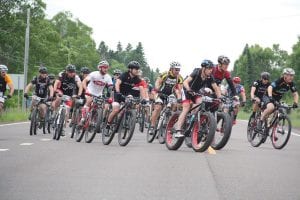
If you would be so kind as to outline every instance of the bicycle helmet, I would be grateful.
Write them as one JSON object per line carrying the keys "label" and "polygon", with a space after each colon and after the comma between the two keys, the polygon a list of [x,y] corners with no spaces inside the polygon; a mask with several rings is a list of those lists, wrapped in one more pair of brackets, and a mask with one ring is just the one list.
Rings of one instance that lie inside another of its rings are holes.
{"label": "bicycle helmet", "polygon": [[84,66],[84,67],[81,68],[80,72],[83,74],[89,74],[90,73],[90,69],[89,68]]}
{"label": "bicycle helmet", "polygon": [[210,60],[205,59],[205,61],[204,59],[201,63],[201,67],[206,68],[212,68],[213,66],[213,62]]}
{"label": "bicycle helmet", "polygon": [[50,80],[54,80],[55,79],[55,75],[53,74],[49,74],[48,77]]}
{"label": "bicycle helmet", "polygon": [[268,80],[270,79],[270,73],[266,72],[262,72],[261,75],[261,79]]}
{"label": "bicycle helmet", "polygon": [[173,69],[173,68],[177,69],[181,69],[181,64],[178,62],[174,61],[170,63],[170,68]]}
{"label": "bicycle helmet", "polygon": [[4,71],[7,72],[8,70],[7,66],[2,64],[1,66],[0,64],[0,71]]}
{"label": "bicycle helmet", "polygon": [[295,75],[295,71],[291,68],[285,68],[284,67],[283,72],[282,74]]}
{"label": "bicycle helmet", "polygon": [[222,55],[218,57],[218,63],[221,64],[229,64],[230,63],[230,59],[227,57],[223,55]]}
{"label": "bicycle helmet", "polygon": [[76,72],[76,67],[74,65],[70,64],[69,63],[66,67],[66,71],[69,72]]}
{"label": "bicycle helmet", "polygon": [[237,84],[241,83],[241,78],[239,77],[234,77],[233,80],[234,83]]}
{"label": "bicycle helmet", "polygon": [[113,72],[114,76],[116,74],[121,74],[123,72],[121,70],[117,69],[116,68]]}
{"label": "bicycle helmet", "polygon": [[98,68],[104,67],[105,66],[109,67],[109,63],[105,60],[101,61],[98,63]]}
{"label": "bicycle helmet", "polygon": [[130,69],[139,69],[140,68],[140,64],[136,61],[133,61],[129,62],[127,67]]}
{"label": "bicycle helmet", "polygon": [[43,66],[40,66],[39,69],[39,73],[46,74],[48,73],[47,68]]}

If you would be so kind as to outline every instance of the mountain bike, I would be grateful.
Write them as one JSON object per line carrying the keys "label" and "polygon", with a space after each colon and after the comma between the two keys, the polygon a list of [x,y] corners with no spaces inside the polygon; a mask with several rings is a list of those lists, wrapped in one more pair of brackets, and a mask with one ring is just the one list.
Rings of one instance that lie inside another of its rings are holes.
{"label": "mountain bike", "polygon": [[69,96],[65,95],[59,95],[61,98],[61,102],[58,110],[55,114],[53,122],[53,131],[54,129],[53,138],[55,140],[59,140],[62,134],[62,133],[64,126],[65,121],[66,113],[68,107],[66,103],[67,102],[72,100],[73,99]]}
{"label": "mountain bike", "polygon": [[257,147],[266,141],[266,140],[269,135],[273,146],[276,149],[281,149],[286,146],[289,140],[291,133],[292,126],[291,121],[288,115],[293,107],[282,102],[275,102],[275,108],[273,113],[267,118],[263,121],[262,130],[261,132],[256,129],[258,121],[260,120],[262,110],[261,112],[256,112],[256,115],[251,115],[249,121],[248,120],[247,135],[248,139],[253,147]]}
{"label": "mountain bike", "polygon": [[117,134],[118,132],[118,142],[120,146],[126,146],[130,141],[133,135],[135,127],[137,114],[136,109],[137,104],[140,102],[140,98],[135,98],[131,95],[129,95],[125,97],[125,102],[121,103],[121,106],[119,111],[117,115],[113,121],[110,127],[110,130],[105,128],[103,132],[102,133],[102,140],[103,144],[108,145],[112,140],[116,132]]}
{"label": "mountain bike", "polygon": [[35,96],[32,96],[33,107],[31,112],[31,116],[30,131],[30,135],[36,135],[37,133],[37,129],[39,129],[43,128],[43,132],[44,134],[46,133],[45,126],[45,118],[42,118],[41,113],[42,112],[41,109],[43,109],[39,106],[42,104],[46,104],[45,103],[46,98],[42,98],[34,95]]}
{"label": "mountain bike", "polygon": [[[183,127],[184,133],[184,137],[175,138],[173,135],[176,131],[174,127],[178,119],[180,113],[178,112],[174,113],[171,117],[167,125],[165,139],[166,143],[166,147],[170,150],[177,150],[181,146],[183,142],[186,137],[191,137],[191,145],[194,151],[199,152],[204,152],[209,147],[213,140],[216,129],[216,120],[214,116],[211,112],[207,111],[205,104],[207,102],[219,101],[220,100],[205,96],[201,95],[203,94],[196,93],[197,96],[202,96],[202,102],[194,107],[190,109],[186,119]],[[191,112],[195,110],[197,112]]]}
{"label": "mountain bike", "polygon": [[77,125],[79,124],[82,116],[81,110],[84,104],[85,99],[75,99],[75,104],[73,108],[73,111],[70,124],[71,130],[71,136],[69,137],[73,138],[74,138],[74,137],[76,130]]}
{"label": "mountain bike", "polygon": [[165,143],[165,137],[166,127],[170,117],[172,114],[172,110],[171,108],[173,104],[177,103],[177,99],[176,98],[173,94],[168,96],[169,95],[159,94],[164,96],[163,99],[164,99],[162,104],[163,106],[163,108],[158,119],[154,128],[154,133],[152,134],[150,134],[150,130],[149,132],[151,126],[148,127],[147,136],[147,141],[148,143],[152,143],[156,136],[159,141],[160,145],[161,144]]}

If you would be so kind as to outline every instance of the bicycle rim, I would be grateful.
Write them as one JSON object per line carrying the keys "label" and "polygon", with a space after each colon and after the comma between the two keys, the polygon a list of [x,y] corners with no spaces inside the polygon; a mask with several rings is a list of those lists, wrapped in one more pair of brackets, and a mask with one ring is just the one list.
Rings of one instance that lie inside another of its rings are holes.
{"label": "bicycle rim", "polygon": [[286,116],[287,117],[280,118],[277,123],[274,124],[272,128],[272,132],[271,137],[272,144],[275,149],[281,149],[286,146],[291,134],[291,123],[290,119]]}
{"label": "bicycle rim", "polygon": [[118,141],[121,147],[122,146],[126,146],[130,141],[133,135],[134,129],[135,129],[136,119],[136,112],[133,110],[129,110],[131,111],[125,111],[125,113],[122,118],[120,126],[121,130],[119,132],[118,137]]}

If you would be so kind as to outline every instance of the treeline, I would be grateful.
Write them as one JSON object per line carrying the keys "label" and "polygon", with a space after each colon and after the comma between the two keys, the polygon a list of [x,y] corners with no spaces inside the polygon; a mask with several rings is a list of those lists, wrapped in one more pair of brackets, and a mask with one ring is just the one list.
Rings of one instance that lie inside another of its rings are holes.
{"label": "treeline", "polygon": [[23,73],[24,50],[27,10],[29,7],[31,12],[30,19],[30,38],[29,61],[28,80],[37,73],[38,66],[43,65],[49,68],[50,73],[57,73],[63,70],[68,63],[74,64],[78,70],[83,66],[87,66],[94,71],[98,63],[102,59],[107,59],[112,67],[109,71],[119,68],[124,71],[128,62],[135,59],[141,63],[144,76],[148,76],[153,81],[156,76],[158,71],[154,72],[148,65],[146,60],[142,43],[139,43],[135,48],[130,44],[123,50],[122,44],[119,41],[116,52],[112,50],[102,41],[97,49],[96,44],[92,37],[92,28],[87,26],[78,19],[73,19],[71,12],[61,12],[57,14],[50,20],[45,18],[45,14],[46,4],[41,0],[13,0],[15,1],[0,0],[0,64],[6,64],[9,68],[9,73]]}
{"label": "treeline", "polygon": [[[238,76],[242,79],[242,83],[245,87],[249,99],[250,89],[253,81],[259,79],[261,72],[266,71],[271,74],[271,80],[274,80],[280,77],[284,68],[289,67],[294,69],[296,73],[294,80],[298,89],[300,88],[300,37],[298,37],[298,42],[293,46],[291,54],[288,54],[288,52],[280,48],[279,44],[274,44],[271,49],[270,47],[264,48],[258,45],[258,44],[250,46],[246,44],[242,53],[238,59],[234,63],[234,68],[232,74],[234,76]],[[285,100],[291,100],[291,96],[286,95]]]}

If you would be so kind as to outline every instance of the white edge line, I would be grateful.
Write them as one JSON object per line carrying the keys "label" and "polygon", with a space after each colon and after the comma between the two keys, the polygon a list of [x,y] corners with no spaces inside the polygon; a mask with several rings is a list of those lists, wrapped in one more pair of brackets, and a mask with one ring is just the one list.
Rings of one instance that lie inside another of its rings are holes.
{"label": "white edge line", "polygon": [[0,149],[0,152],[9,151],[9,149]]}
{"label": "white edge line", "polygon": [[7,126],[16,125],[29,123],[31,122],[17,122],[19,123],[14,123],[4,124],[0,125],[0,127]]}

